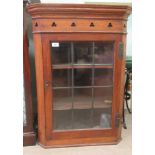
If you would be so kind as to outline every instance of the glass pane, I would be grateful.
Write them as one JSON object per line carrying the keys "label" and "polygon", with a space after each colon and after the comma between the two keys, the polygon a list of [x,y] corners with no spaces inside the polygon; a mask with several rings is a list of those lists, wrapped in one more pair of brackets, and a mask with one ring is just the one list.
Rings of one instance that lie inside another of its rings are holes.
{"label": "glass pane", "polygon": [[53,116],[54,116],[53,119],[54,130],[68,130],[72,129],[72,110],[54,110],[53,113],[54,113]]}
{"label": "glass pane", "polygon": [[53,120],[54,130],[64,130],[71,129],[72,127],[72,100],[71,89],[59,89],[57,90],[53,90]]}
{"label": "glass pane", "polygon": [[94,60],[95,64],[113,64],[114,55],[113,42],[95,42],[95,47],[94,56]]}
{"label": "glass pane", "polygon": [[[101,129],[111,128],[111,117],[112,101],[113,87],[112,89],[113,81],[113,68],[109,67],[105,68],[103,64],[113,64],[113,42],[52,42],[51,45],[52,68],[53,100],[53,130],[68,130],[89,129],[91,128],[96,129],[103,128]],[[92,56],[94,52],[94,57]],[[93,66],[95,62],[95,67]]]}
{"label": "glass pane", "polygon": [[92,89],[88,88],[82,88],[78,89],[74,89],[74,106],[73,104],[74,111],[73,116],[74,120],[73,125],[73,129],[82,129],[91,128],[92,124],[91,117],[92,99]]}
{"label": "glass pane", "polygon": [[62,110],[71,109],[72,107],[72,90],[70,89],[57,89],[55,90],[54,88],[53,93],[53,97],[54,95],[53,100],[53,109],[56,110]]}
{"label": "glass pane", "polygon": [[74,63],[77,64],[91,64],[92,62],[92,52],[93,48],[92,46],[92,42],[78,42],[74,43]]}
{"label": "glass pane", "polygon": [[92,107],[92,89],[90,88],[76,88],[78,89],[74,89],[74,103],[73,108],[76,109],[88,109]]}
{"label": "glass pane", "polygon": [[74,114],[73,116],[74,120],[73,125],[73,129],[87,129],[92,127],[91,114],[91,109],[74,109]]}
{"label": "glass pane", "polygon": [[103,86],[112,85],[113,83],[113,69],[99,69],[95,68],[94,81],[94,85],[97,86]]}
{"label": "glass pane", "polygon": [[111,111],[110,107],[108,110],[108,108],[106,109],[102,108],[104,109],[97,108],[99,109],[94,109],[93,118],[93,128],[96,129],[110,129],[111,127]]}
{"label": "glass pane", "polygon": [[71,79],[72,77],[71,78],[72,72],[72,70],[70,69],[53,69],[53,80],[52,80],[53,82],[53,86],[56,87],[70,87],[72,83]]}
{"label": "glass pane", "polygon": [[25,93],[24,88],[23,87],[23,124],[25,127],[27,123],[26,114],[26,106]]}
{"label": "glass pane", "polygon": [[70,64],[71,62],[71,43],[69,42],[52,42],[51,45],[52,51],[51,49],[52,53],[51,55],[52,59],[52,64]]}
{"label": "glass pane", "polygon": [[83,68],[79,69],[74,69],[74,85],[77,86],[91,86],[92,84],[92,69],[88,69]]}
{"label": "glass pane", "polygon": [[93,124],[94,128],[111,128],[111,114],[112,104],[112,100],[113,88],[111,87],[107,88],[94,88],[94,115],[93,120],[94,118]]}

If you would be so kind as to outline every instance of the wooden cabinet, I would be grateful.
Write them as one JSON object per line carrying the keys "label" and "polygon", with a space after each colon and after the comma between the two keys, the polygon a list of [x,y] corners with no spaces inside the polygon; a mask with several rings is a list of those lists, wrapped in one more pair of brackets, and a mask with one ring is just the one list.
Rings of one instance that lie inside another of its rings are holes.
{"label": "wooden cabinet", "polygon": [[27,11],[32,15],[32,22],[35,51],[35,58],[38,104],[38,129],[39,143],[44,147],[55,147],[79,145],[110,144],[117,144],[121,138],[121,126],[123,98],[124,78],[126,33],[126,26],[127,18],[131,11],[129,6],[88,5],[80,4],[74,5],[70,4],[32,4],[27,7]]}
{"label": "wooden cabinet", "polygon": [[24,18],[23,25],[24,25],[23,30],[23,66],[24,84],[24,95],[23,112],[23,145],[25,146],[30,145],[34,145],[36,142],[36,135],[33,129],[33,118],[32,101],[31,84],[30,67],[29,53],[28,46],[28,40],[26,30],[26,17],[25,6],[27,2],[26,0],[24,1],[23,2],[23,20]]}

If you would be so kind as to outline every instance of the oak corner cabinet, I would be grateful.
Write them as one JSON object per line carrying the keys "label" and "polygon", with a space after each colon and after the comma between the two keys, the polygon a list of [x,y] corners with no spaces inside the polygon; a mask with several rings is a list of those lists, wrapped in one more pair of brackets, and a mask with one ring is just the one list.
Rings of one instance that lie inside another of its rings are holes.
{"label": "oak corner cabinet", "polygon": [[121,125],[122,114],[124,87],[125,50],[126,45],[127,21],[128,16],[131,12],[131,6],[96,5],[76,4],[31,4],[27,6],[27,11],[32,15],[32,22],[35,53],[36,79],[37,83],[38,111],[38,132],[39,144],[46,148],[51,147],[58,147],[84,145],[117,144],[121,139],[121,133],[122,123]]}

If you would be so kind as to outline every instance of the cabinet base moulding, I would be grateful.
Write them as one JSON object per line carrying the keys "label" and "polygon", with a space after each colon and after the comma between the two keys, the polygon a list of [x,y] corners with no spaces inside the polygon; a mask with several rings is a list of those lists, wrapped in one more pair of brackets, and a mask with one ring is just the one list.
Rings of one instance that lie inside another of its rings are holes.
{"label": "cabinet base moulding", "polygon": [[[105,139],[99,140],[98,143],[96,139],[95,138],[94,142],[87,141],[86,139],[74,139],[74,142],[69,143],[71,142],[67,141],[69,142],[66,141],[66,143],[62,144],[62,142],[59,143],[58,141],[55,142],[54,140],[48,141],[47,140],[46,144],[43,144],[39,142],[38,143],[40,146],[46,149],[51,148],[56,148],[71,147],[75,147],[88,146],[92,146],[107,145],[117,145],[122,139],[123,138],[118,139],[114,138],[111,138],[114,140],[108,140],[108,136],[106,141],[106,139],[105,137],[104,137]],[[93,138],[92,139],[93,141]]]}
{"label": "cabinet base moulding", "polygon": [[24,146],[35,145],[36,141],[36,134],[33,132],[25,132],[23,135],[23,144]]}

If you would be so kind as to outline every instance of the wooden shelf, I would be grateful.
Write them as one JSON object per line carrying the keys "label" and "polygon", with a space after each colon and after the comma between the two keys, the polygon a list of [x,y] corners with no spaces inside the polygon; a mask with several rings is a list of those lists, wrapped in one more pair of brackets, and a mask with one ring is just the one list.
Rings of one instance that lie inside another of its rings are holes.
{"label": "wooden shelf", "polygon": [[100,108],[98,109],[103,108],[110,108],[112,106],[112,102],[111,100],[103,99],[103,97],[99,98],[101,97],[96,98],[94,103],[92,107],[92,105],[91,96],[89,100],[88,96],[84,97],[86,96],[79,95],[81,96],[77,96],[75,102],[74,100],[73,107],[71,101],[69,97],[65,97],[57,100],[54,102],[53,109],[56,110],[64,110],[79,109],[89,109],[93,108],[96,109]]}
{"label": "wooden shelf", "polygon": [[80,69],[84,69],[85,68],[86,69],[91,68],[89,69],[94,68],[104,68],[102,69],[106,68],[104,69],[108,68],[106,69],[112,69],[113,67],[113,65],[111,64],[94,64],[96,65],[90,64],[81,64],[83,65],[77,64],[71,65],[67,65],[61,64],[63,65],[54,65],[53,64],[52,69],[73,69],[71,68]]}
{"label": "wooden shelf", "polygon": [[[79,89],[83,88],[81,89],[88,88],[108,88],[113,87],[113,84],[110,84],[110,85],[96,86],[75,86],[73,87],[74,89],[78,89],[81,88]],[[62,89],[72,89],[72,87],[72,86],[68,87],[53,87],[53,90]]]}

